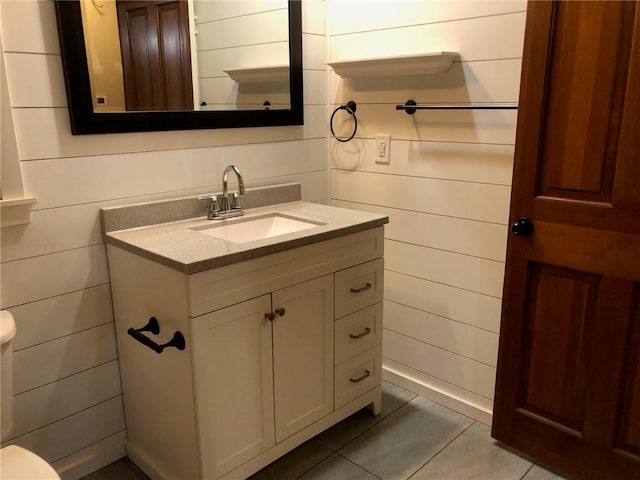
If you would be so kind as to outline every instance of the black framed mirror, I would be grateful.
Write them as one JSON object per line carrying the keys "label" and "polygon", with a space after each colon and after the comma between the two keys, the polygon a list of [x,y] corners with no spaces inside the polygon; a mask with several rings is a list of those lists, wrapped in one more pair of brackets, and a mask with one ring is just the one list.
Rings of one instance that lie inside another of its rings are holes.
{"label": "black framed mirror", "polygon": [[[73,135],[85,134],[224,128],[303,125],[302,23],[301,18],[301,0],[288,0],[288,52],[289,56],[288,73],[289,108],[273,108],[266,102],[255,109],[219,110],[187,110],[96,111],[94,93],[91,88],[91,83],[81,8],[81,0],[56,0],[55,4],[70,120]],[[96,6],[96,0],[83,0],[92,4]]]}

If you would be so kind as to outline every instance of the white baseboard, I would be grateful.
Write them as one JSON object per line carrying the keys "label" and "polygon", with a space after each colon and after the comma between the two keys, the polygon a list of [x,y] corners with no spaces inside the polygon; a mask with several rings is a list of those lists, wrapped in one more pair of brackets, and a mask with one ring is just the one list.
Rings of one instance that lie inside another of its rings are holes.
{"label": "white baseboard", "polygon": [[429,382],[428,378],[420,378],[408,369],[399,369],[394,366],[383,364],[383,379],[421,396],[476,420],[482,423],[490,426],[492,422],[492,410],[485,406],[479,405],[470,400],[446,391],[439,386]]}
{"label": "white baseboard", "polygon": [[125,456],[125,449],[126,431],[121,431],[75,453],[53,463],[52,465],[60,476],[62,480],[77,480],[116,461]]}

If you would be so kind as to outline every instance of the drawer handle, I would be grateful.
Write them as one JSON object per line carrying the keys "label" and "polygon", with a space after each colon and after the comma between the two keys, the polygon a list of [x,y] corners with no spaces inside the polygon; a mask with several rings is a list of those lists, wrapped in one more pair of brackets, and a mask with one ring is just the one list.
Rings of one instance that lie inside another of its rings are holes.
{"label": "drawer handle", "polygon": [[359,377],[357,378],[349,378],[350,382],[356,384],[362,381],[367,378],[371,375],[371,372],[369,370],[365,370],[365,373]]}
{"label": "drawer handle", "polygon": [[353,293],[360,293],[364,291],[368,290],[372,288],[372,284],[368,282],[365,285],[365,286],[357,288],[350,288],[350,291]]}
{"label": "drawer handle", "polygon": [[351,334],[349,335],[351,339],[359,339],[365,336],[370,334],[373,331],[368,327],[366,327],[364,332],[363,332],[359,334]]}

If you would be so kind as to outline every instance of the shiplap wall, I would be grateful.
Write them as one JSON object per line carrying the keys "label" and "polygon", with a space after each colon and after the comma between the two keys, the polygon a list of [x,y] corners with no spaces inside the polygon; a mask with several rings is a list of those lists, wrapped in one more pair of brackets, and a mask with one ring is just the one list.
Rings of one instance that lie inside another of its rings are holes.
{"label": "shiplap wall", "polygon": [[294,181],[301,182],[304,200],[328,203],[329,179],[326,145],[326,89],[324,1],[314,0],[303,1],[303,25],[305,126],[72,136],[70,132],[53,1],[47,0],[1,0],[1,33],[13,116],[26,192],[37,197],[29,225],[1,229],[1,307],[14,313],[18,332],[15,338],[15,426],[8,441],[29,448],[53,464],[65,479],[77,478],[124,455],[125,426],[106,257],[99,224],[100,207],[220,191],[222,170],[229,164],[239,165],[248,187]]}
{"label": "shiplap wall", "polygon": [[288,13],[286,0],[203,1],[199,0],[194,2],[197,35],[196,39],[200,98],[208,103],[200,109],[260,109],[265,101],[269,101],[273,108],[289,108],[289,82],[263,82],[238,84],[226,74],[223,70],[256,67],[262,67],[288,64],[289,55],[288,40]]}
{"label": "shiplap wall", "polygon": [[[515,111],[419,111],[412,117],[393,108],[411,98],[419,103],[518,102],[526,1],[376,1],[332,0],[327,3],[327,31],[330,60],[340,60],[444,51],[458,51],[461,57],[446,74],[367,79],[342,79],[331,72],[330,99],[332,109],[349,100],[357,101],[358,134],[349,144],[330,140],[332,205],[382,212],[391,218],[385,232],[385,298],[384,365],[387,378],[486,422],[491,419],[506,241],[516,115]],[[391,133],[390,165],[374,164],[375,134]],[[345,135],[353,127],[347,113],[336,116],[336,132]]]}

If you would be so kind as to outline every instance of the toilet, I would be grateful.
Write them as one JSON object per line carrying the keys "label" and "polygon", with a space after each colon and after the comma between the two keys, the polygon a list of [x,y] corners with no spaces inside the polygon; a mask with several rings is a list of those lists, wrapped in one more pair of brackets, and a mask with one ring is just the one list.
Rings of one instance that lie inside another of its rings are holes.
{"label": "toilet", "polygon": [[[13,399],[12,340],[16,333],[15,322],[12,314],[8,311],[0,311],[0,344],[1,348],[0,367],[0,377],[1,381],[0,390],[0,433],[2,440],[9,434],[13,425]],[[55,470],[44,460],[32,452],[16,445],[11,445],[0,449],[0,480],[61,480]]]}

